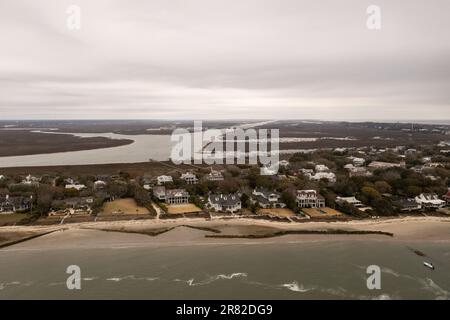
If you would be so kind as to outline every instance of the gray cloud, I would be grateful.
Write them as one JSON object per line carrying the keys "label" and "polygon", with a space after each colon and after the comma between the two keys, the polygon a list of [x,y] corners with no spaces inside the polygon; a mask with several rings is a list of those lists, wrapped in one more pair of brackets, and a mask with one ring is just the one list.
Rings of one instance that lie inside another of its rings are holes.
{"label": "gray cloud", "polygon": [[[450,4],[447,0],[420,1],[384,0],[375,2],[382,8],[382,30],[373,32],[366,28],[366,7],[374,3],[357,0],[330,1],[268,0],[251,0],[235,1],[201,0],[99,1],[3,0],[0,5],[0,38],[2,42],[0,53],[0,109],[2,119],[43,118],[298,118],[345,119],[450,119],[450,43],[447,39],[450,28]],[[82,30],[72,32],[66,28],[66,8],[71,4],[78,4],[82,11]]]}

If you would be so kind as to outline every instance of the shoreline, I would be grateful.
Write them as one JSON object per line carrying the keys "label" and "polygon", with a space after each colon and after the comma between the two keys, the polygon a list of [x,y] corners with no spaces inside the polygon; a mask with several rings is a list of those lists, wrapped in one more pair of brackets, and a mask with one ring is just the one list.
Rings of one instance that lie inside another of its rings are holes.
{"label": "shoreline", "polygon": [[[366,220],[339,222],[322,222],[288,223],[246,219],[208,220],[193,218],[185,218],[169,220],[151,220],[88,222],[54,226],[9,226],[0,228],[0,239],[5,234],[15,234],[26,233],[29,239],[16,241],[7,246],[3,242],[0,251],[31,250],[39,250],[81,248],[91,249],[98,248],[160,247],[177,246],[220,245],[242,245],[278,243],[296,243],[338,241],[371,241],[408,242],[450,242],[450,218],[426,217],[407,217],[403,218],[384,219],[376,221]],[[30,233],[40,234],[30,237]]]}

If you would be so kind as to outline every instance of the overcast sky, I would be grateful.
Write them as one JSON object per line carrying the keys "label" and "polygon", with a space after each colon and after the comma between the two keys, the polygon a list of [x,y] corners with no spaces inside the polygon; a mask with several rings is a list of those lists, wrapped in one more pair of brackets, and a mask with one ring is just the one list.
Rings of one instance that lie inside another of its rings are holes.
{"label": "overcast sky", "polygon": [[[0,119],[166,119],[199,118],[208,119],[269,118],[343,120],[450,119],[450,0],[389,0],[385,1],[343,0],[117,0],[0,0]],[[368,30],[366,8],[373,3],[381,7],[381,30]],[[68,16],[66,9],[71,3],[81,7],[81,30],[70,30],[66,24]]]}

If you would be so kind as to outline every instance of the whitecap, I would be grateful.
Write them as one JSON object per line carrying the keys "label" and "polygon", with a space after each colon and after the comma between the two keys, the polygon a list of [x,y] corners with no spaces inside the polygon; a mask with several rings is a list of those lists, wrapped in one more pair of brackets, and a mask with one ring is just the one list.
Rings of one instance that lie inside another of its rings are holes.
{"label": "whitecap", "polygon": [[309,291],[313,290],[313,288],[305,288],[302,283],[299,285],[297,281],[293,281],[295,282],[283,284],[280,286],[288,289],[288,290],[296,292],[300,292],[305,293]]}

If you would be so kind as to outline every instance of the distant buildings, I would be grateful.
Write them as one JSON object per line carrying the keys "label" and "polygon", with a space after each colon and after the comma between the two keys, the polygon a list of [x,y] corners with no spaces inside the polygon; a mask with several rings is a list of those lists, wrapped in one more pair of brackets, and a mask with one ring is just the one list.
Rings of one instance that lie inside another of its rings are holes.
{"label": "distant buildings", "polygon": [[368,166],[369,168],[376,169],[386,169],[391,168],[400,167],[404,166],[403,163],[393,163],[377,161],[372,161]]}
{"label": "distant buildings", "polygon": [[317,164],[315,167],[315,171],[318,172],[328,172],[330,169],[325,165],[321,164]]}
{"label": "distant buildings", "polygon": [[74,190],[80,191],[87,188],[84,184],[66,184],[65,187],[65,189],[76,189]]}
{"label": "distant buildings", "polygon": [[258,205],[262,208],[282,208],[286,207],[286,204],[281,201],[281,194],[277,192],[271,192],[264,188],[255,188],[252,193],[252,199],[254,203],[258,203]]}
{"label": "distant buildings", "polygon": [[31,175],[29,175],[24,179],[22,180],[21,184],[31,186],[35,186],[39,185],[39,178],[35,177]]}
{"label": "distant buildings", "polygon": [[315,190],[297,190],[296,199],[296,200],[298,207],[303,208],[316,208],[325,207],[325,199]]}
{"label": "distant buildings", "polygon": [[185,204],[189,203],[189,193],[184,189],[172,189],[170,190],[166,190],[166,193],[165,200],[167,204]]}
{"label": "distant buildings", "polygon": [[208,199],[208,206],[219,212],[224,212],[235,213],[241,210],[241,201],[239,196],[236,192],[235,194],[230,194],[226,195],[222,194],[211,194]]}
{"label": "distant buildings", "polygon": [[0,214],[11,214],[19,212],[25,212],[29,210],[30,210],[31,205],[31,201],[32,199],[24,197],[11,197],[7,195],[3,197],[0,196]]}
{"label": "distant buildings", "polygon": [[97,190],[101,190],[105,188],[107,184],[105,181],[101,180],[96,180],[94,183],[94,189]]}
{"label": "distant buildings", "polygon": [[209,181],[223,181],[224,179],[224,178],[221,172],[211,169],[211,172],[207,175],[205,177],[206,180]]}
{"label": "distant buildings", "polygon": [[360,158],[351,156],[351,157],[346,158],[349,159],[351,162],[352,160],[353,165],[359,167],[359,166],[363,166],[365,164],[365,160],[364,158]]}
{"label": "distant buildings", "polygon": [[351,167],[349,166],[345,168],[348,170],[350,178],[351,177],[365,177],[372,176],[372,173],[365,167],[354,167],[352,164]]}
{"label": "distant buildings", "polygon": [[329,181],[327,182],[334,183],[336,182],[336,175],[332,172],[330,172],[328,167],[322,164],[319,164],[315,166],[315,172],[311,169],[300,169],[299,171],[309,179],[311,180],[318,181],[325,179]]}

